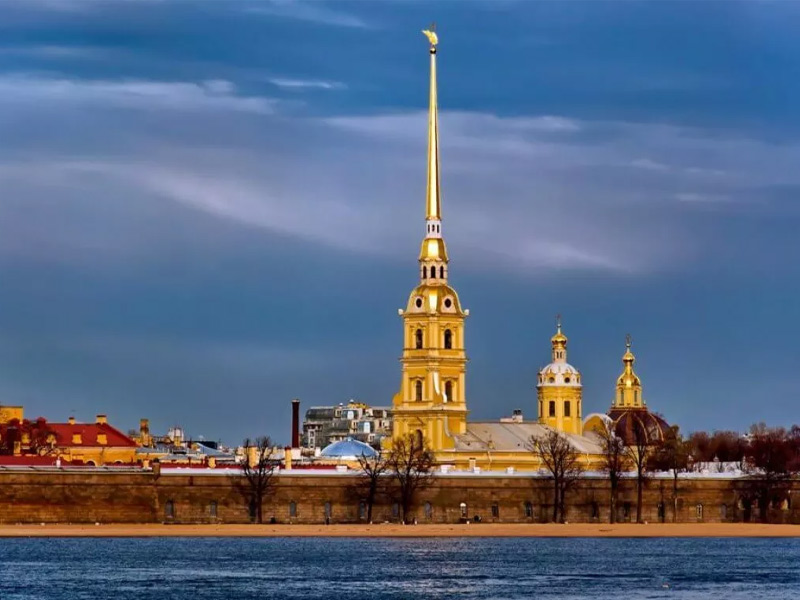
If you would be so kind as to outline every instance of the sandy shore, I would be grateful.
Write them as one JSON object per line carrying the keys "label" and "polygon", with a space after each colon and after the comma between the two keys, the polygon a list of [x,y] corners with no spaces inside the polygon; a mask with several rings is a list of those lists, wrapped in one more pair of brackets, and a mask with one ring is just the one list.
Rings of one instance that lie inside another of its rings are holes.
{"label": "sandy shore", "polygon": [[405,526],[393,524],[359,525],[238,525],[234,524],[208,525],[115,524],[83,525],[48,524],[44,525],[0,525],[0,537],[217,537],[475,537],[800,537],[800,525],[724,524],[700,524],[566,524],[481,524],[413,525]]}

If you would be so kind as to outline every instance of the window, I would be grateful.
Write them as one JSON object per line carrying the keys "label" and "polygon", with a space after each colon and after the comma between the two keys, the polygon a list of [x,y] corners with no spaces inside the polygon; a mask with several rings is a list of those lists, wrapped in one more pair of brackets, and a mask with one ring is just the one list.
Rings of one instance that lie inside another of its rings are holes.
{"label": "window", "polygon": [[533,505],[529,500],[527,503],[526,501],[524,507],[525,513],[525,517],[528,518],[533,518],[534,514]]}
{"label": "window", "polygon": [[446,298],[444,301],[444,306],[449,309],[452,305],[452,301],[450,298]]}
{"label": "window", "polygon": [[638,390],[634,390],[634,401],[635,405],[639,401]]}
{"label": "window", "polygon": [[564,401],[564,415],[565,417],[569,417],[571,416],[570,403],[569,401]]}
{"label": "window", "polygon": [[552,383],[551,384],[555,382],[555,378],[551,376],[551,377],[548,378],[548,383]]}
{"label": "window", "polygon": [[423,266],[422,271],[422,278],[425,279],[427,278],[427,267],[425,266]]}
{"label": "window", "polygon": [[452,399],[453,389],[453,385],[451,381],[447,381],[445,384],[445,391],[446,401],[450,402]]}
{"label": "window", "polygon": [[395,503],[392,504],[392,510],[391,508],[392,514],[392,518],[397,519],[399,518],[400,511],[399,508],[399,504],[395,502]]}
{"label": "window", "polygon": [[444,348],[447,349],[452,349],[452,332],[450,329],[446,329],[444,333]]}
{"label": "window", "polygon": [[326,521],[330,520],[332,516],[332,506],[330,501],[329,501],[325,503],[324,508],[324,513]]}
{"label": "window", "polygon": [[362,500],[362,501],[359,502],[359,519],[364,520],[367,518],[367,509],[366,502]]}
{"label": "window", "polygon": [[217,517],[218,509],[218,505],[216,501],[211,501],[209,505],[209,513],[210,517],[215,518]]}
{"label": "window", "polygon": [[571,381],[570,376],[569,378],[568,376],[564,378],[564,383],[570,383]]}
{"label": "window", "polygon": [[440,278],[444,278],[444,266],[440,266],[439,273],[440,271]]}
{"label": "window", "polygon": [[423,440],[424,438],[422,430],[418,429],[415,432],[415,442],[420,450],[423,446]]}
{"label": "window", "polygon": [[551,417],[555,417],[556,415],[556,405],[555,401],[550,401],[549,404],[549,416]]}
{"label": "window", "polygon": [[165,519],[173,519],[175,515],[175,509],[173,500],[168,500],[165,505]]}
{"label": "window", "polygon": [[415,400],[419,402],[422,401],[423,389],[423,385],[421,380],[416,380],[415,383]]}
{"label": "window", "polygon": [[423,333],[421,329],[417,329],[415,333],[415,348],[418,349],[422,349],[423,347]]}
{"label": "window", "polygon": [[460,514],[462,519],[466,519],[468,513],[467,508],[467,504],[463,502],[461,503],[460,504]]}
{"label": "window", "polygon": [[698,520],[702,520],[703,518],[703,505],[701,504],[697,504],[696,507],[696,516]]}
{"label": "window", "polygon": [[417,308],[421,308],[423,304],[423,302],[422,298],[417,297],[415,301],[415,305]]}
{"label": "window", "polygon": [[289,504],[289,517],[292,518],[296,518],[297,516],[297,505],[295,501],[291,501]]}
{"label": "window", "polygon": [[628,519],[630,519],[631,509],[631,504],[630,502],[626,502],[624,503],[623,504],[623,518],[627,520]]}
{"label": "window", "polygon": [[591,518],[594,519],[599,519],[600,516],[599,505],[597,502],[592,502],[591,507]]}
{"label": "window", "polygon": [[496,502],[491,505],[491,511],[492,517],[496,519],[499,518],[499,506]]}
{"label": "window", "polygon": [[425,502],[424,507],[424,514],[426,519],[431,520],[433,516],[433,508],[431,503],[429,502]]}
{"label": "window", "polygon": [[728,511],[727,506],[726,504],[722,504],[720,508],[720,515],[723,520],[727,519],[727,515]]}
{"label": "window", "polygon": [[658,518],[660,522],[664,522],[665,520],[665,505],[663,502],[659,502],[657,506],[658,516]]}

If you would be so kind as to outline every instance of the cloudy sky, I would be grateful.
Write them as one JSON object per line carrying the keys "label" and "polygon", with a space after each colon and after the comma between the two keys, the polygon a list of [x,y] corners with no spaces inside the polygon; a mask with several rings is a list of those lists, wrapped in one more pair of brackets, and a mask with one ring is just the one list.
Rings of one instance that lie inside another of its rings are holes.
{"label": "cloudy sky", "polygon": [[438,23],[444,229],[451,256],[451,281],[471,312],[467,332],[469,367],[467,395],[473,419],[497,418],[518,408],[535,417],[535,371],[548,361],[554,314],[562,312],[573,364],[584,372],[584,413],[608,410],[627,332],[631,333],[648,404],[687,431],[799,421],[800,200],[800,4],[787,2],[414,2],[87,0],[4,0],[0,19],[0,404],[24,404],[28,417],[89,420],[102,411],[124,430],[148,416],[158,432],[179,423],[191,434],[236,443],[246,435],[268,434],[288,442],[290,398],[300,397],[304,407],[357,400],[388,405],[400,382],[401,323],[396,313],[417,281],[416,255],[423,234],[428,50],[420,28]]}

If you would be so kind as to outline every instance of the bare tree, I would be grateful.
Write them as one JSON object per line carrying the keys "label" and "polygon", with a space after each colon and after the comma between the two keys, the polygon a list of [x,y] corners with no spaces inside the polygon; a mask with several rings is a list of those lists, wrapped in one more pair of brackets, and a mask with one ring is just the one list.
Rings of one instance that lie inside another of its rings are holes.
{"label": "bare tree", "polygon": [[422,436],[412,434],[392,440],[392,447],[387,459],[387,466],[393,480],[401,509],[402,522],[407,523],[412,511],[417,493],[433,483],[435,458]]}
{"label": "bare tree", "polygon": [[637,484],[637,498],[636,523],[642,523],[642,512],[643,490],[649,475],[648,471],[652,457],[655,452],[656,447],[653,443],[656,441],[642,419],[637,416],[633,416],[632,427],[632,444],[627,447],[627,452],[636,472]]}
{"label": "bare tree", "polygon": [[359,491],[366,495],[367,517],[367,522],[372,523],[373,506],[385,483],[385,476],[389,468],[389,463],[386,457],[379,453],[373,456],[359,455],[358,459],[360,474],[358,485]]}
{"label": "bare tree", "polygon": [[565,501],[566,493],[576,485],[584,470],[584,466],[580,460],[580,455],[565,435],[555,430],[550,430],[543,436],[531,436],[526,444],[527,449],[538,456],[548,471],[553,482],[554,501],[553,508],[553,520],[557,522],[566,522],[566,505]]}
{"label": "bare tree", "polygon": [[650,460],[650,469],[671,472],[673,477],[672,493],[673,511],[673,522],[677,522],[678,510],[678,491],[679,473],[688,471],[691,448],[689,442],[683,438],[678,426],[674,424],[665,434],[664,440],[655,450]]}
{"label": "bare tree", "polygon": [[244,440],[245,457],[240,464],[241,468],[241,477],[237,477],[236,483],[240,491],[248,503],[248,507],[252,514],[255,513],[256,522],[260,524],[263,520],[263,501],[271,490],[273,483],[273,478],[277,463],[273,455],[274,451],[270,437],[263,436],[252,440],[248,438]]}
{"label": "bare tree", "polygon": [[610,523],[616,523],[617,496],[619,484],[623,474],[630,469],[630,460],[624,440],[615,434],[613,424],[606,424],[606,426],[600,433],[602,453],[602,469],[609,476],[610,490]]}
{"label": "bare tree", "polygon": [[774,502],[780,502],[786,498],[788,483],[797,468],[794,438],[782,428],[769,428],[762,423],[751,428],[750,442],[746,452],[746,469],[749,473],[748,480],[749,495],[758,503],[760,521],[768,522],[768,508]]}

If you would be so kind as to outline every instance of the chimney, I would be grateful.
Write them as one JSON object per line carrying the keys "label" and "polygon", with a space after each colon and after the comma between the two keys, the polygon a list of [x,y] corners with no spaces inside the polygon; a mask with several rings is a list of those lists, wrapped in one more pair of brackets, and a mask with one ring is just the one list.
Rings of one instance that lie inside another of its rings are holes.
{"label": "chimney", "polygon": [[299,420],[300,400],[296,398],[292,400],[292,425],[291,448],[300,448],[299,433],[300,424]]}
{"label": "chimney", "polygon": [[104,414],[100,414],[96,415],[96,424],[100,425],[104,425],[107,424],[107,416]]}
{"label": "chimney", "polygon": [[74,416],[70,416],[68,419],[68,423],[71,425],[75,425],[75,418]]}

